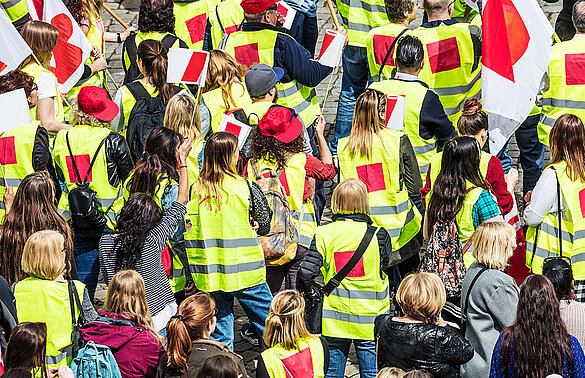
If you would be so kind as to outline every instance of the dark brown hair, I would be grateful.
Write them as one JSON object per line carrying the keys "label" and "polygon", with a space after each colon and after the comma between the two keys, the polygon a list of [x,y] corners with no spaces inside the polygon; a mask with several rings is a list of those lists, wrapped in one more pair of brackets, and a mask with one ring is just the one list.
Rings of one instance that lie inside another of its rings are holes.
{"label": "dark brown hair", "polygon": [[413,10],[415,5],[415,1],[419,0],[384,0],[386,14],[390,22],[395,23],[406,19],[405,12],[410,14]]}
{"label": "dark brown hair", "polygon": [[0,274],[11,284],[26,277],[21,267],[21,256],[26,241],[35,232],[45,230],[53,230],[62,234],[65,240],[66,254],[66,271],[70,273],[70,263],[73,250],[73,233],[67,221],[58,213],[55,202],[55,191],[53,182],[46,170],[30,174],[23,179],[17,190],[12,208],[5,218],[4,222],[0,227]]}
{"label": "dark brown hair", "polygon": [[566,172],[569,177],[572,181],[578,180],[585,184],[585,129],[581,120],[578,116],[571,114],[564,114],[558,118],[553,127],[549,136],[551,156],[551,165],[565,161],[567,165]]}
{"label": "dark brown hair", "polygon": [[286,166],[287,158],[296,153],[303,152],[304,144],[303,134],[301,133],[296,139],[289,143],[284,143],[271,136],[262,135],[258,127],[253,129],[251,136],[251,144],[250,142],[251,155],[254,159],[258,159],[262,158],[267,160],[268,162],[277,164],[277,170],[284,169]]}
{"label": "dark brown hair", "polygon": [[196,378],[238,378],[239,371],[237,366],[233,359],[229,356],[220,354],[207,358],[203,363],[196,376]]}
{"label": "dark brown hair", "polygon": [[482,109],[481,103],[476,98],[467,98],[464,103],[462,114],[457,123],[457,128],[460,135],[475,136],[484,130],[488,130],[488,116]]}
{"label": "dark brown hair", "polygon": [[159,93],[164,104],[166,105],[175,92],[172,85],[167,83],[166,81],[168,65],[168,59],[167,52],[161,42],[151,39],[147,39],[140,43],[137,49],[137,56],[141,61],[145,76],[151,77],[153,83]]}
{"label": "dark brown hair", "polygon": [[564,366],[568,368],[567,376],[571,376],[573,371],[572,344],[569,334],[561,317],[559,303],[552,284],[549,279],[541,275],[534,275],[528,277],[521,286],[515,322],[510,326],[504,329],[504,338],[501,353],[502,360],[501,371],[506,372],[512,362],[511,354],[514,354],[513,366],[514,376],[520,377],[543,378],[551,374],[562,374]]}
{"label": "dark brown hair", "polygon": [[33,90],[37,88],[33,78],[28,74],[22,71],[18,70],[13,70],[2,76],[2,80],[0,80],[0,94],[10,92],[18,89],[23,88],[27,97],[29,97]]}
{"label": "dark brown hair", "polygon": [[41,322],[23,322],[15,327],[10,336],[4,358],[4,366],[6,371],[14,369],[20,369],[28,371],[35,371],[41,368],[41,374],[43,378],[47,377],[45,365],[45,359],[47,339],[47,327],[45,323]]}
{"label": "dark brown hair", "polygon": [[138,28],[140,32],[146,32],[175,33],[175,18],[173,10],[173,1],[169,0],[142,0],[140,4],[138,20]]}

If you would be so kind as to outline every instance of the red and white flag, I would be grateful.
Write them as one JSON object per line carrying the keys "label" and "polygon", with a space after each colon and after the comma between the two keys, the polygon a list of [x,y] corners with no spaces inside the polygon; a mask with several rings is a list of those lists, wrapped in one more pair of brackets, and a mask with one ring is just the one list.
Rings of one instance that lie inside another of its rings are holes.
{"label": "red and white flag", "polygon": [[490,133],[490,150],[495,153],[501,150],[507,140],[527,117],[533,108],[541,80],[547,68],[550,57],[553,29],[536,0],[484,0],[482,14],[483,30],[482,37],[483,43],[482,54],[482,96],[484,109],[488,112]]}
{"label": "red and white flag", "polygon": [[404,129],[405,115],[405,95],[398,95],[386,94],[387,105],[386,108],[386,127],[390,129],[401,131]]}
{"label": "red and white flag", "polygon": [[0,46],[3,46],[0,49],[0,75],[5,74],[17,68],[25,58],[29,56],[32,52],[27,44],[15,28],[8,17],[4,12],[0,12]]}
{"label": "red and white flag", "polygon": [[209,57],[210,57],[209,52],[198,50],[194,50],[178,48],[171,48],[168,55],[167,83],[176,83],[195,84],[201,87],[205,85],[206,77],[208,69]]}
{"label": "red and white flag", "polygon": [[294,9],[283,1],[279,1],[277,4],[277,12],[282,16],[283,20],[283,28],[288,29],[290,30],[296,14],[296,10]]}
{"label": "red and white flag", "polygon": [[92,46],[87,38],[64,4],[62,0],[44,0],[43,5],[43,21],[51,24],[59,29],[59,36],[57,44],[53,51],[53,57],[50,64],[50,70],[56,75],[60,92],[66,93],[78,82],[82,75],[84,70],[84,63],[89,56],[92,50]]}
{"label": "red and white flag", "polygon": [[321,49],[318,58],[319,63],[326,66],[333,67],[338,67],[341,59],[342,53],[345,43],[345,37],[340,33],[336,31],[331,29],[327,29],[325,33]]}
{"label": "red and white flag", "polygon": [[251,127],[239,121],[231,115],[224,114],[222,120],[218,129],[218,131],[222,131],[229,132],[237,136],[238,138],[239,150],[243,147],[252,129]]}

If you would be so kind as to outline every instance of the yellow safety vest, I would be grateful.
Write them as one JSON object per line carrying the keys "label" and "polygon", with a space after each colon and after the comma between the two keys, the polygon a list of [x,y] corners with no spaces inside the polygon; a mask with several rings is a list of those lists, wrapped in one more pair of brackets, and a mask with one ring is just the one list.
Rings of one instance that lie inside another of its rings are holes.
{"label": "yellow safety vest", "polygon": [[224,0],[215,6],[215,8],[210,11],[208,18],[211,28],[211,32],[212,48],[217,49],[224,35],[229,35],[237,30],[244,21],[244,13],[239,0]]}
{"label": "yellow safety vest", "polygon": [[222,186],[227,193],[219,213],[209,209],[204,203],[210,199],[202,199],[194,189],[187,207],[186,223],[191,225],[191,229],[185,233],[185,243],[187,254],[194,283],[199,290],[210,292],[218,291],[231,292],[240,290],[260,284],[266,281],[266,272],[263,251],[256,233],[250,226],[249,213],[249,198],[250,192],[247,182],[242,178],[225,176]]}
{"label": "yellow safety vest", "polygon": [[392,52],[386,61],[382,73],[382,77],[378,76],[381,65],[390,47],[395,39],[403,30],[407,29],[404,25],[398,24],[388,24],[388,25],[377,27],[368,32],[366,39],[366,47],[370,74],[374,82],[384,79],[390,79],[392,76],[392,72],[396,65],[394,59],[396,55],[396,43]]}
{"label": "yellow safety vest", "polygon": [[29,13],[27,5],[26,0],[0,0],[0,7],[2,7],[5,13],[13,24],[24,24],[23,21],[29,18]]}
{"label": "yellow safety vest", "polygon": [[216,0],[175,1],[173,9],[175,20],[175,32],[178,37],[187,43],[189,49],[201,50],[203,47],[204,36],[208,18],[211,12],[220,1]]}
{"label": "yellow safety vest", "polygon": [[449,119],[456,125],[466,99],[471,97],[480,98],[481,93],[481,63],[474,67],[475,61],[473,44],[469,24],[455,24],[451,25],[443,25],[431,28],[419,27],[411,33],[420,39],[424,46],[425,52],[424,65],[419,75],[422,81],[426,83],[437,93]]}
{"label": "yellow safety vest", "polygon": [[205,143],[204,139],[197,139],[192,142],[192,148],[188,156],[187,161],[189,181],[189,186],[195,184],[199,176],[200,170],[198,159],[199,156],[204,147],[204,143]]}
{"label": "yellow safety vest", "polygon": [[420,135],[420,116],[424,99],[429,88],[420,81],[408,81],[393,79],[378,82],[373,82],[370,88],[378,90],[386,94],[400,95],[405,97],[405,123],[403,132],[408,136],[416,155],[419,167],[419,171],[424,181],[429,167],[430,159],[437,153],[436,138],[434,135],[431,139],[423,139]]}
{"label": "yellow safety vest", "polygon": [[[565,204],[565,209],[562,209],[561,225],[562,229],[562,255],[571,258],[574,280],[585,280],[585,218],[583,214],[584,208],[581,195],[585,190],[585,184],[579,180],[571,181],[566,171],[567,165],[563,162],[550,165],[555,171],[560,187],[562,198]],[[529,227],[526,236],[526,264],[536,274],[541,274],[543,263],[546,257],[560,256],[558,212],[547,214],[540,225],[535,227]]]}
{"label": "yellow safety vest", "polygon": [[[55,76],[51,71],[41,66],[36,63],[32,63],[21,69],[24,72],[32,76],[35,83],[38,84],[40,79],[43,74],[49,74]],[[63,105],[60,92],[58,87],[57,80],[55,80],[55,85],[57,94],[54,100],[56,102],[57,106],[55,115],[55,119],[62,122],[64,121],[64,112]],[[36,106],[30,109],[31,115],[33,121],[39,120],[37,116]]]}
{"label": "yellow safety vest", "polygon": [[[381,272],[380,251],[377,236],[374,235],[363,256],[353,269],[329,295],[323,298],[322,333],[325,336],[349,339],[374,340],[374,321],[376,316],[388,312],[390,307],[388,283],[388,279],[385,273]],[[323,258],[323,265],[321,269],[326,284],[347,263],[360,243],[367,229],[367,223],[345,220],[339,220],[317,228],[315,239],[316,248]]]}
{"label": "yellow safety vest", "polygon": [[[268,29],[251,32],[238,31],[230,34],[226,44],[225,51],[233,57],[240,63],[249,67],[255,64],[264,63],[274,67],[274,49],[277,38],[279,34],[285,36],[285,38],[292,38],[289,35]],[[277,84],[278,92],[278,99],[276,103],[294,109],[306,127],[311,125],[320,113],[320,109],[315,89],[302,85],[295,80],[285,83],[280,82]]]}
{"label": "yellow safety vest", "polygon": [[232,83],[231,88],[232,96],[234,100],[235,104],[230,104],[231,106],[227,108],[222,96],[222,87],[206,92],[202,94],[203,100],[211,115],[211,127],[213,132],[217,132],[221,123],[224,113],[233,110],[247,106],[252,104],[252,101],[247,91],[247,89],[244,83]]}
{"label": "yellow safety vest", "polygon": [[[279,179],[284,188],[289,203],[291,207],[291,214],[296,227],[298,228],[300,215],[303,211],[303,220],[299,236],[299,244],[307,248],[309,248],[317,227],[317,223],[313,204],[310,199],[303,201],[306,173],[305,166],[307,158],[305,153],[301,152],[290,157],[287,162],[285,170],[281,174]],[[277,165],[264,159],[260,159],[257,161],[259,173],[266,168],[270,168],[276,172],[277,170]],[[254,178],[251,160],[248,164],[248,178]]]}
{"label": "yellow safety vest", "polygon": [[246,106],[242,108],[244,112],[248,118],[249,125],[258,125],[260,121],[269,109],[275,103],[263,101],[258,101]]}
{"label": "yellow safety vest", "polygon": [[[69,298],[67,281],[52,281],[32,277],[28,277],[16,283],[14,289],[19,322],[44,322],[47,327],[47,341],[45,361],[46,367],[71,366],[73,349],[71,337],[72,328],[71,305]],[[85,285],[78,281],[74,281],[80,301],[83,300]],[[76,317],[79,317],[80,309],[76,306]]]}
{"label": "yellow safety vest", "polygon": [[287,350],[280,343],[266,350],[261,353],[268,375],[272,378],[291,378],[290,373],[297,377],[308,377],[321,378],[325,377],[324,364],[324,352],[322,343],[318,337],[307,337],[298,340],[297,349]]}
{"label": "yellow safety vest", "polygon": [[[442,160],[442,156],[443,152],[439,152],[432,157],[430,163],[430,169],[429,173],[431,189],[441,169]],[[484,151],[480,150],[480,172],[485,180],[488,169],[489,163],[491,159],[492,155]]]}
{"label": "yellow safety vest", "polygon": [[375,27],[387,25],[389,21],[387,17],[383,0],[336,0],[336,4],[342,19],[343,25],[347,32],[349,40],[349,45],[361,47],[366,47],[366,37],[369,31]]}
{"label": "yellow safety vest", "polygon": [[17,188],[22,180],[28,175],[35,172],[32,159],[34,145],[37,129],[41,127],[38,121],[33,122],[5,132],[0,134],[0,146],[2,152],[0,163],[4,177],[0,177],[0,224],[4,223],[5,206],[3,201],[7,186]]}
{"label": "yellow safety vest", "polygon": [[550,62],[548,68],[548,76],[550,81],[550,85],[548,89],[542,93],[542,110],[540,121],[538,125],[538,133],[539,139],[544,145],[549,145],[549,134],[555,122],[561,115],[571,113],[585,120],[585,81],[582,67],[582,63],[585,58],[585,40],[578,38],[555,44],[552,49]]}
{"label": "yellow safety vest", "polygon": [[[466,6],[465,0],[455,0],[454,3],[454,9],[452,14],[452,18],[459,18],[463,19],[465,16]],[[475,18],[478,14],[479,13],[472,9],[470,9],[470,12],[467,21],[468,22],[475,19]]]}
{"label": "yellow safety vest", "polygon": [[[138,47],[142,41],[148,39],[152,39],[158,41],[162,43],[162,40],[168,35],[173,35],[173,33],[161,32],[154,31],[148,32],[143,32],[139,31],[139,32],[135,34],[135,39],[136,47]],[[122,60],[125,72],[129,69],[131,62],[124,44],[123,53],[123,58]],[[179,48],[182,41],[182,39],[178,38],[171,47],[174,48]]]}
{"label": "yellow safety vest", "polygon": [[[69,191],[76,187],[77,178],[72,164],[72,160],[66,142],[66,136],[68,132],[71,149],[76,156],[76,161],[82,181],[87,173],[88,167],[102,140],[110,135],[111,131],[107,129],[85,125],[76,125],[70,130],[59,132],[55,140],[54,149],[54,160],[57,167],[61,169],[65,180],[65,187],[58,206],[59,211],[66,219],[70,219],[68,196]],[[115,202],[122,194],[122,184],[115,187],[109,184],[105,148],[105,144],[100,150],[88,179],[89,187],[94,190],[99,201],[99,209],[110,222],[116,221],[118,214],[113,207]]]}
{"label": "yellow safety vest", "polygon": [[419,231],[421,227],[422,216],[415,206],[410,201],[407,189],[400,181],[399,167],[400,163],[400,139],[403,133],[395,130],[384,129],[379,133],[374,135],[372,139],[372,147],[370,158],[350,154],[348,137],[340,139],[338,150],[339,154],[340,176],[341,181],[349,178],[360,179],[368,188],[368,196],[370,207],[370,216],[376,225],[384,227],[392,237],[392,249],[397,250],[407,244]]}

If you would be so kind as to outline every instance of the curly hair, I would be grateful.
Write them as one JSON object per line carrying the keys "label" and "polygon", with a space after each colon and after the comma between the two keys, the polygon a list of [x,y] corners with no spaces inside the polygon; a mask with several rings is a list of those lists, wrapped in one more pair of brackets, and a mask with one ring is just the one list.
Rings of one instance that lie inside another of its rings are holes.
{"label": "curly hair", "polygon": [[271,163],[277,164],[277,170],[285,169],[288,158],[293,154],[303,152],[304,144],[303,134],[301,133],[296,139],[289,143],[284,143],[271,136],[263,136],[257,127],[252,131],[251,138],[251,142],[250,146],[252,159],[264,159]]}
{"label": "curly hair", "polygon": [[2,76],[2,80],[0,80],[0,94],[10,92],[18,89],[23,88],[27,97],[31,95],[32,91],[36,89],[36,85],[33,78],[28,74],[22,71],[18,70],[13,70]]}
{"label": "curly hair", "polygon": [[86,113],[79,109],[77,102],[75,102],[72,106],[71,114],[70,119],[70,124],[74,126],[75,125],[85,125],[92,126],[96,127],[109,128],[111,123],[99,120],[98,118],[92,115]]}
{"label": "curly hair", "polygon": [[140,5],[138,23],[138,28],[140,32],[152,32],[152,31],[164,33],[175,33],[175,17],[173,11],[173,2],[170,0],[143,0]]}
{"label": "curly hair", "polygon": [[81,21],[87,17],[83,10],[83,0],[64,0],[64,4],[71,14],[76,22],[81,25]]}

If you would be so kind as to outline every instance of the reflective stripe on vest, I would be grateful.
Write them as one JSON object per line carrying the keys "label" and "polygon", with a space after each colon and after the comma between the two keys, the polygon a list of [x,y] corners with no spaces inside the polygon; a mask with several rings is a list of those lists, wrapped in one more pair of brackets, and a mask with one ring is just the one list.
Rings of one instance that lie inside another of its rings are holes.
{"label": "reflective stripe on vest", "polygon": [[[55,76],[52,72],[39,65],[36,63],[32,63],[21,69],[23,72],[27,73],[33,77],[35,83],[38,85],[40,79],[43,74],[49,74]],[[59,121],[64,121],[64,112],[62,100],[58,85],[56,78],[55,79],[55,84],[56,96],[53,100],[56,102],[55,109],[55,119]],[[36,112],[36,106],[33,108],[31,108],[31,116],[33,121],[38,120]]]}
{"label": "reflective stripe on vest", "polygon": [[223,87],[217,88],[202,94],[203,100],[211,115],[211,127],[213,132],[217,132],[221,123],[224,113],[228,111],[244,107],[252,104],[252,101],[247,91],[247,89],[244,83],[233,83],[231,86],[231,93],[234,103],[227,108],[222,96]]}
{"label": "reflective stripe on vest", "polygon": [[[232,33],[228,39],[224,50],[233,57],[240,63],[248,67],[258,63],[263,63],[274,66],[274,49],[277,37],[281,35],[285,38],[293,38],[286,34],[267,29],[250,32],[239,31]],[[292,108],[296,111],[299,117],[303,122],[307,126],[311,125],[320,111],[318,100],[314,88],[307,87],[299,83],[295,79],[287,83],[277,83],[278,95],[277,104]]]}
{"label": "reflective stripe on vest", "polygon": [[20,20],[24,17],[29,13],[27,5],[26,0],[0,0],[0,5],[12,23]]}
{"label": "reflective stripe on vest", "polygon": [[481,98],[481,63],[474,67],[475,63],[474,48],[468,24],[453,24],[429,28],[419,27],[411,33],[420,39],[425,48],[425,59],[423,68],[419,75],[423,82],[427,83],[439,96],[440,100],[444,107],[445,112],[451,121],[456,124],[459,117],[465,100],[470,97]]}
{"label": "reflective stripe on vest", "polygon": [[373,136],[371,153],[369,158],[351,153],[348,145],[350,137],[340,139],[338,148],[341,180],[352,178],[359,179],[367,185],[370,208],[370,215],[375,224],[384,227],[392,236],[392,249],[397,250],[408,243],[420,230],[422,217],[419,212],[412,204],[409,198],[407,189],[400,181],[400,139],[403,133],[395,130],[384,129]]}
{"label": "reflective stripe on vest", "polygon": [[555,44],[552,49],[551,56],[548,67],[549,89],[542,92],[542,100],[541,117],[538,127],[539,140],[545,145],[549,145],[549,135],[552,127],[556,121],[561,115],[571,113],[585,120],[585,80],[583,74],[582,63],[585,58],[585,40],[578,38]]}
{"label": "reflective stripe on vest", "polygon": [[322,378],[325,376],[324,365],[325,357],[322,343],[318,337],[308,337],[297,340],[297,348],[290,350],[285,349],[280,343],[262,352],[262,358],[269,376],[272,378],[292,378],[290,374],[295,377],[307,377]]}
{"label": "reflective stripe on vest", "polygon": [[[53,367],[70,365],[72,358],[71,336],[72,328],[71,312],[67,282],[45,280],[29,277],[15,284],[14,291],[19,322],[43,322],[47,325],[46,367]],[[85,290],[85,285],[78,281],[74,281],[78,295],[81,301]],[[81,309],[76,308],[76,316]]]}
{"label": "reflective stripe on vest", "polygon": [[578,179],[573,182],[567,174],[565,162],[551,165],[555,172],[560,185],[562,202],[565,207],[562,211],[561,227],[563,232],[559,234],[558,223],[558,212],[547,214],[540,225],[536,227],[529,227],[526,238],[527,244],[527,251],[526,258],[527,266],[531,268],[534,273],[541,274],[545,258],[560,255],[559,243],[562,239],[562,256],[570,257],[575,280],[585,280],[585,220],[582,210],[584,204],[581,195],[585,190],[585,184]]}
{"label": "reflective stripe on vest", "polygon": [[219,0],[198,0],[194,1],[180,1],[174,2],[173,11],[175,18],[175,34],[187,44],[189,49],[201,50],[203,48],[204,36],[208,18],[211,12],[219,2]]}
{"label": "reflective stripe on vest", "polygon": [[367,33],[375,27],[387,25],[389,21],[385,10],[384,1],[378,0],[337,0],[336,2],[344,27],[346,28],[349,40],[349,45],[362,47],[366,47],[366,39]]}
{"label": "reflective stripe on vest", "polygon": [[[390,303],[389,299],[388,278],[380,270],[381,264],[378,237],[374,235],[363,256],[353,269],[341,282],[337,289],[323,299],[322,335],[327,336],[351,339],[372,340],[374,336],[374,320],[377,315],[388,312]],[[318,227],[315,237],[315,243],[317,250],[323,257],[323,266],[321,270],[324,277],[324,282],[328,282],[349,260],[361,241],[366,231],[366,223],[339,219],[329,224]]]}
{"label": "reflective stripe on vest", "polygon": [[249,222],[249,197],[250,193],[247,182],[240,177],[233,178],[225,175],[222,187],[227,192],[220,210],[216,212],[208,208],[207,204],[210,199],[206,197],[202,199],[195,186],[187,207],[186,223],[191,223],[191,229],[185,233],[185,245],[194,283],[198,289],[210,292],[219,290],[227,292],[236,291],[265,282],[266,278],[266,272],[264,262],[264,255],[258,239]]}
{"label": "reflective stripe on vest", "polygon": [[213,48],[218,48],[221,41],[225,34],[229,35],[238,30],[238,29],[244,20],[244,13],[239,0],[225,0],[216,5],[215,9],[210,9],[210,12],[208,20],[211,27],[211,39]]}
{"label": "reflective stripe on vest", "polygon": [[386,94],[399,95],[405,97],[405,126],[403,132],[408,136],[416,155],[420,173],[424,183],[430,160],[437,153],[436,143],[436,137],[434,136],[430,139],[425,139],[420,136],[420,117],[424,100],[429,89],[420,81],[407,81],[395,79],[391,79],[378,82],[372,83],[371,88],[378,90]]}
{"label": "reflective stripe on vest", "polygon": [[404,25],[394,24],[388,24],[388,25],[377,27],[371,30],[366,37],[366,44],[368,63],[370,74],[374,82],[392,77],[392,72],[395,67],[395,56],[396,46],[394,46],[393,51],[386,61],[382,73],[382,77],[379,77],[379,73],[381,65],[387,53],[395,38],[406,28]]}

